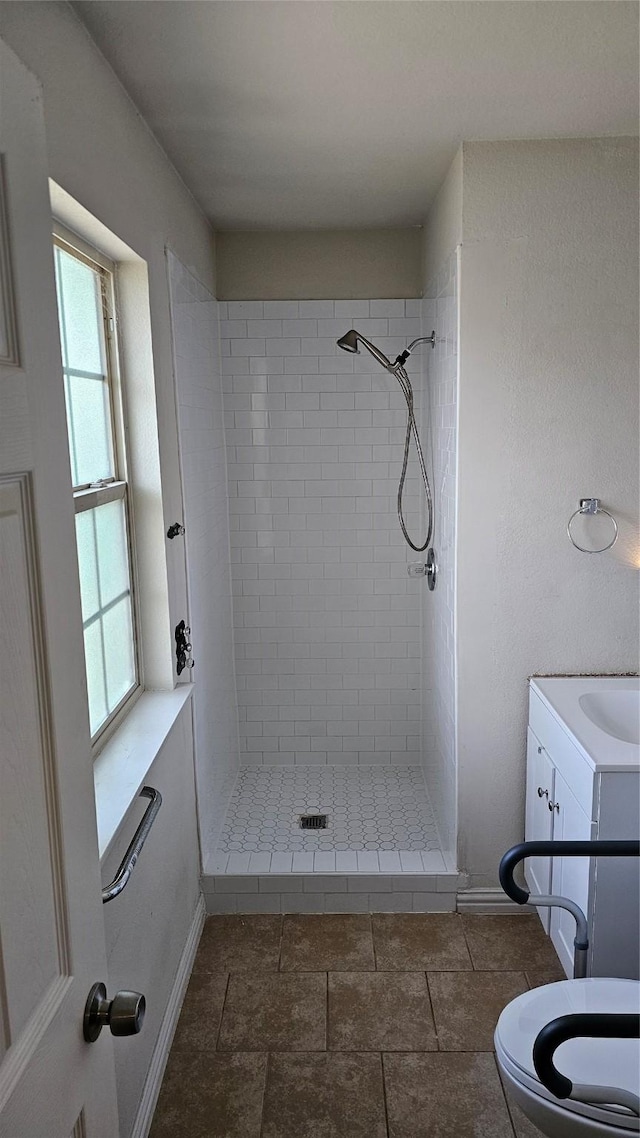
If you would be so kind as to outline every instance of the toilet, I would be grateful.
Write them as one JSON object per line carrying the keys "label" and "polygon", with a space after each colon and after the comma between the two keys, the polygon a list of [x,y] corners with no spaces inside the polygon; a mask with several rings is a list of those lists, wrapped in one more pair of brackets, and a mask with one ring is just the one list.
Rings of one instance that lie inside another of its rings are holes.
{"label": "toilet", "polygon": [[[532,1054],[534,1041],[543,1026],[560,1016],[581,1013],[636,1013],[640,1011],[640,981],[611,978],[588,978],[562,981],[531,990],[514,999],[502,1012],[495,1031],[496,1057],[509,1095],[542,1133],[550,1138],[582,1138],[588,1136],[607,1138],[628,1138],[632,1135],[640,1135],[640,1119],[621,1106],[583,1103],[569,1099],[557,1099],[541,1082],[535,1071]],[[621,1088],[636,1095],[640,1094],[640,1040],[581,1038],[570,1040],[560,1045],[555,1053],[554,1062],[558,1069],[574,1083]]]}

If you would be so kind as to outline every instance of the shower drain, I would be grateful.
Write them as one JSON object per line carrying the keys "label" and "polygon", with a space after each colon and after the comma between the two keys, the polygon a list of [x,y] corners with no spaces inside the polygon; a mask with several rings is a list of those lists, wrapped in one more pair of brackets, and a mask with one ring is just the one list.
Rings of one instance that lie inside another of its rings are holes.
{"label": "shower drain", "polygon": [[326,829],[328,824],[328,814],[314,814],[312,815],[301,815],[299,819],[299,825],[302,830],[311,830]]}

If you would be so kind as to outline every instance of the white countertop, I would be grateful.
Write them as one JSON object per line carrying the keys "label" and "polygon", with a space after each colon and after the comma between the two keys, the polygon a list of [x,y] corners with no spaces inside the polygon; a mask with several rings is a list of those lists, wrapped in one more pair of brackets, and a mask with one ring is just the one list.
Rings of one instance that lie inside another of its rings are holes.
{"label": "white countertop", "polygon": [[617,738],[592,722],[580,705],[580,697],[589,693],[613,691],[640,691],[640,677],[583,676],[572,677],[532,677],[529,684],[569,736],[592,768],[597,771],[625,771],[631,773],[640,771],[640,746]]}

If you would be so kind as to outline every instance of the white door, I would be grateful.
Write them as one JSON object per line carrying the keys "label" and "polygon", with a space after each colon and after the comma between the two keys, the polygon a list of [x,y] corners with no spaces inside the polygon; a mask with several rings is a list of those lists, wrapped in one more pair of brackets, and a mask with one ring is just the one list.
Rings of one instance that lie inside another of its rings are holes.
{"label": "white door", "polygon": [[[527,773],[525,839],[529,841],[551,841],[553,820],[549,805],[553,801],[554,791],[554,767],[546,752],[529,727],[527,733]],[[547,895],[551,892],[551,858],[534,857],[526,859],[524,866],[525,878],[532,894]],[[546,932],[549,933],[550,913],[549,908],[541,908],[537,911]]]}
{"label": "white door", "polygon": [[82,1024],[85,1001],[93,983],[107,979],[74,525],[55,297],[43,117],[39,84],[0,40],[0,141],[3,217],[0,230],[0,1138],[116,1138],[118,1131],[112,1040],[107,1029],[93,1045],[84,1042]]}

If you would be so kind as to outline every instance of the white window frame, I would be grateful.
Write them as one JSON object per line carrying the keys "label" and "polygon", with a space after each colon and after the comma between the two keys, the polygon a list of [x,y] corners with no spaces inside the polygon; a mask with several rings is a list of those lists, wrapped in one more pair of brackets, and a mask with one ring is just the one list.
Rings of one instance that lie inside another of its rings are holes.
{"label": "white window frame", "polygon": [[127,412],[118,339],[117,264],[95,247],[59,223],[53,222],[53,244],[74,257],[98,273],[101,281],[104,348],[110,412],[114,462],[114,477],[95,483],[73,487],[74,509],[77,514],[117,500],[124,501],[125,521],[129,567],[132,626],[132,641],[135,677],[133,685],[114,708],[92,737],[91,746],[93,760],[128,714],[144,691],[142,654],[140,636],[139,594],[131,487],[128,474],[127,451]]}

